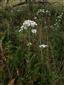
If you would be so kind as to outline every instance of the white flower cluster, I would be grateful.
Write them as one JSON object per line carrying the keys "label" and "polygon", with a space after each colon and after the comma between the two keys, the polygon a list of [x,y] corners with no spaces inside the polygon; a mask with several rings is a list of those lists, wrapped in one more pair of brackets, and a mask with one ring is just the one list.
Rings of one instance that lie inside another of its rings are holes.
{"label": "white flower cluster", "polygon": [[34,21],[30,20],[26,20],[22,23],[24,24],[22,25],[20,30],[19,31],[19,32],[23,30],[24,28],[25,30],[28,29],[30,27],[35,28],[33,27],[37,26],[37,23]]}
{"label": "white flower cluster", "polygon": [[29,27],[33,27],[37,26],[37,23],[35,21],[29,20],[25,20],[23,24],[23,26]]}
{"label": "white flower cluster", "polygon": [[60,22],[62,18],[63,14],[62,12],[58,17],[57,15],[56,22]]}
{"label": "white flower cluster", "polygon": [[38,46],[40,47],[38,48],[46,48],[48,46],[44,44],[42,44]]}
{"label": "white flower cluster", "polygon": [[37,12],[37,15],[41,14],[40,13],[44,14],[51,15],[49,10],[41,9],[40,8]]}
{"label": "white flower cluster", "polygon": [[56,17],[55,22],[54,24],[49,27],[51,28],[55,31],[56,29],[57,31],[59,27],[60,29],[60,23],[62,19],[63,13],[63,12],[58,16]]}
{"label": "white flower cluster", "polygon": [[57,29],[59,26],[59,22],[60,24],[63,14],[62,12],[58,17],[57,15],[56,22],[54,24],[54,28],[56,25]]}

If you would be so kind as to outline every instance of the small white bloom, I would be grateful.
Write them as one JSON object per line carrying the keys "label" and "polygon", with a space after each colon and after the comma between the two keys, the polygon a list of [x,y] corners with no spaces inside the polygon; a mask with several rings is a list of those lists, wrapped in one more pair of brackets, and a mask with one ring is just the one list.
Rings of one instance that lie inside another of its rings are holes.
{"label": "small white bloom", "polygon": [[24,26],[24,29],[27,30],[27,28],[28,27]]}
{"label": "small white bloom", "polygon": [[45,11],[46,10],[42,9],[42,12],[45,13]]}
{"label": "small white bloom", "polygon": [[25,29],[26,31],[27,27],[22,25],[20,28],[22,28],[18,31],[20,32],[24,30]]}
{"label": "small white bloom", "polygon": [[27,46],[31,46],[32,44],[30,41],[27,45]]}
{"label": "small white bloom", "polygon": [[60,15],[58,16],[56,17],[60,19],[62,18],[62,15]]}
{"label": "small white bloom", "polygon": [[42,44],[38,46],[40,47],[38,48],[46,48],[48,46],[44,44]]}
{"label": "small white bloom", "polygon": [[30,20],[26,20],[23,22],[23,26],[29,27],[30,25]]}
{"label": "small white bloom", "polygon": [[60,14],[63,15],[63,12]]}
{"label": "small white bloom", "polygon": [[34,19],[36,20],[37,18],[35,15]]}
{"label": "small white bloom", "polygon": [[35,28],[33,27],[37,26],[37,23],[33,21],[31,23],[31,27]]}
{"label": "small white bloom", "polygon": [[19,28],[23,29],[25,27],[23,25]]}
{"label": "small white bloom", "polygon": [[46,10],[46,14],[47,13],[50,11]]}
{"label": "small white bloom", "polygon": [[36,32],[37,34],[37,30],[36,29],[32,29],[31,32],[35,34]]}
{"label": "small white bloom", "polygon": [[59,19],[56,19],[56,23],[58,20]]}
{"label": "small white bloom", "polygon": [[37,26],[37,23],[35,21],[29,20],[25,20],[23,24],[23,26],[27,27],[31,27],[29,26],[33,27]]}
{"label": "small white bloom", "polygon": [[19,32],[23,31],[23,29],[22,27],[19,31]]}
{"label": "small white bloom", "polygon": [[45,13],[45,10],[44,9],[40,9],[37,11],[37,15],[40,13]]}
{"label": "small white bloom", "polygon": [[54,25],[55,26],[59,25],[58,24],[57,21]]}

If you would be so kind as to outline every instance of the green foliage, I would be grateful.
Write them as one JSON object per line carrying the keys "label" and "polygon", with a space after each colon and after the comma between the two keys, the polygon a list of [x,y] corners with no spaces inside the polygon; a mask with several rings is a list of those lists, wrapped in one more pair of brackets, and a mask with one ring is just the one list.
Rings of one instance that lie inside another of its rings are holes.
{"label": "green foliage", "polygon": [[[5,65],[3,69],[4,70],[0,72],[0,79],[1,85],[8,85],[9,80],[15,79],[15,85],[49,85],[62,85],[64,84],[63,80],[64,82],[63,76],[64,78],[64,69],[63,65],[64,59],[64,46],[63,48],[64,42],[64,14],[62,6],[61,7],[60,9],[55,6],[51,5],[47,4],[49,5],[34,5],[30,7],[32,7],[32,11],[29,10],[31,9],[27,6],[23,7],[15,8],[12,10],[0,10],[0,37],[2,40],[2,44],[4,52],[3,54],[5,55],[6,59],[5,63],[3,62]],[[33,34],[29,31],[31,30],[24,30],[19,33],[20,28],[24,20],[28,20],[26,19],[31,19],[36,21],[38,24],[37,28],[36,26],[37,32],[37,34]],[[49,10],[51,14],[50,16],[46,15],[43,16],[45,17],[39,16],[37,14],[38,9],[42,9]],[[47,44],[48,46],[47,48],[41,49],[39,47],[40,41],[40,37],[42,38],[41,41],[43,43]],[[61,15],[62,12],[63,14],[61,18],[61,21],[58,23],[58,21],[56,21],[58,16]],[[30,38],[31,43],[32,41],[32,46],[27,46],[27,43],[29,43],[29,36]],[[39,32],[41,28],[41,33],[39,33]],[[35,20],[34,17],[37,17]],[[54,24],[56,24],[57,22],[57,25]],[[29,35],[30,32],[30,37]],[[3,40],[2,38],[3,36]]]}

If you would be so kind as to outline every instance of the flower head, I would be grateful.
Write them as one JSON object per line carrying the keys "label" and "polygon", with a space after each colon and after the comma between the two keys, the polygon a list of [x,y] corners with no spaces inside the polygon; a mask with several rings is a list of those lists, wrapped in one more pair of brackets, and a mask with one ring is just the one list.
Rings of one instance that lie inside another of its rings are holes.
{"label": "flower head", "polygon": [[23,29],[27,29],[27,27],[23,25],[21,27],[22,31]]}
{"label": "flower head", "polygon": [[30,26],[34,28],[36,25],[37,27],[37,23],[33,21],[31,21]]}
{"label": "flower head", "polygon": [[50,10],[46,10],[46,13],[50,12],[48,11]]}
{"label": "flower head", "polygon": [[35,34],[37,33],[37,30],[36,29],[32,29],[31,32]]}
{"label": "flower head", "polygon": [[40,8],[37,12],[37,15],[41,14],[44,15],[44,14],[50,16],[51,14],[49,10],[41,9]]}
{"label": "flower head", "polygon": [[27,27],[22,25],[20,28],[22,28],[18,31],[20,32],[24,30],[25,29],[26,31]]}
{"label": "flower head", "polygon": [[45,13],[45,10],[44,9],[40,9],[37,11],[37,15],[41,13]]}
{"label": "flower head", "polygon": [[26,20],[22,23],[24,24],[22,25],[20,30],[19,31],[19,32],[23,30],[24,29],[28,29],[30,27],[35,28],[33,27],[37,26],[37,23],[34,21],[30,20]]}
{"label": "flower head", "polygon": [[38,48],[46,48],[48,46],[44,44],[42,44],[38,46],[40,47]]}
{"label": "flower head", "polygon": [[36,20],[37,18],[35,15],[34,19]]}
{"label": "flower head", "polygon": [[35,21],[29,20],[25,20],[23,24],[23,26],[30,27],[30,26],[33,27],[37,26],[37,23]]}
{"label": "flower head", "polygon": [[30,41],[27,45],[28,47],[32,45],[32,43]]}

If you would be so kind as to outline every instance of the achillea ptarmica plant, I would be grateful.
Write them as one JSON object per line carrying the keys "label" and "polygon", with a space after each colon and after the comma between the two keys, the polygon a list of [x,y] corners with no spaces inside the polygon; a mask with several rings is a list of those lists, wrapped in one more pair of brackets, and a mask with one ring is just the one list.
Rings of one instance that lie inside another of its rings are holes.
{"label": "achillea ptarmica plant", "polygon": [[30,27],[35,28],[33,27],[37,26],[37,23],[34,21],[30,20],[26,20],[22,23],[24,24],[22,25],[20,30],[19,31],[19,32],[23,30],[24,28],[25,30],[28,29]]}
{"label": "achillea ptarmica plant", "polygon": [[38,15],[47,16],[45,15],[50,16],[51,15],[50,11],[47,9],[48,10],[42,9],[38,9],[37,13],[37,17]]}

